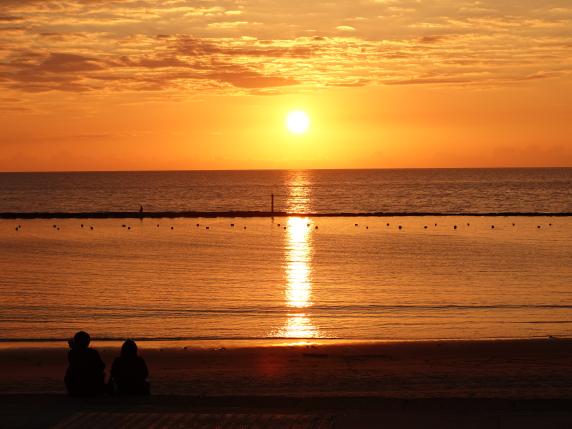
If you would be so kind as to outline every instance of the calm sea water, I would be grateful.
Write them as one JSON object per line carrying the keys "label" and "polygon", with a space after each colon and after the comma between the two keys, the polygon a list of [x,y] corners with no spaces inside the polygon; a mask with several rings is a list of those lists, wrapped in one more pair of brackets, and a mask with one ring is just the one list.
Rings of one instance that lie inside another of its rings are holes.
{"label": "calm sea water", "polygon": [[[196,219],[0,220],[0,340],[62,340],[83,328],[99,339],[183,340],[190,344],[209,339],[225,344],[233,341],[374,340],[572,336],[572,217],[418,217],[336,218],[296,217],[229,219]],[[526,170],[317,171],[178,173],[0,174],[0,211],[87,211],[137,209],[140,203],[150,210],[268,210],[269,193],[278,193],[283,210],[299,212],[427,211],[436,212],[572,212],[572,169]]]}
{"label": "calm sea water", "polygon": [[549,169],[438,169],[416,170],[337,170],[267,171],[84,173],[0,173],[0,212],[60,211],[65,212],[135,211],[141,203],[147,211],[270,211],[270,194],[276,194],[275,210],[279,211],[325,213],[354,212],[414,212],[452,213],[509,212],[572,212],[572,168]]}

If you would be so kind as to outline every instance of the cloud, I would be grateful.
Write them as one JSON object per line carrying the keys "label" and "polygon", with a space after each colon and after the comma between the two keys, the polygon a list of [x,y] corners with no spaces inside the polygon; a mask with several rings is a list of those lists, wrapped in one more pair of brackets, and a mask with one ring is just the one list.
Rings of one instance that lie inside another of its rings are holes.
{"label": "cloud", "polygon": [[213,22],[208,24],[208,27],[214,29],[218,29],[222,30],[229,29],[235,29],[239,27],[245,27],[243,26],[254,25],[246,21],[225,21],[223,22]]}
{"label": "cloud", "polygon": [[0,15],[0,23],[4,23],[9,22],[7,23],[21,22],[23,19],[24,18],[20,16]]}
{"label": "cloud", "polygon": [[227,83],[239,88],[255,89],[279,87],[284,86],[293,85],[298,82],[294,79],[277,76],[268,76],[246,69],[240,70],[233,70],[218,72],[214,72],[208,75],[208,78]]}
{"label": "cloud", "polygon": [[97,61],[92,58],[86,57],[80,55],[63,53],[51,53],[48,57],[35,67],[35,71],[41,73],[45,72],[54,73],[74,73],[101,70],[102,66]]}
{"label": "cloud", "polygon": [[162,91],[193,95],[203,92],[246,93],[272,93],[272,89],[283,91],[294,88],[310,89],[328,86],[403,85],[468,85],[485,87],[521,83],[537,79],[570,79],[572,67],[572,7],[567,0],[528,0],[499,2],[491,0],[445,0],[437,2],[422,2],[418,0],[353,0],[302,2],[235,0],[172,0],[161,2],[147,0],[1,0],[0,5],[0,89],[24,93],[51,91],[114,93],[118,91],[154,92]]}

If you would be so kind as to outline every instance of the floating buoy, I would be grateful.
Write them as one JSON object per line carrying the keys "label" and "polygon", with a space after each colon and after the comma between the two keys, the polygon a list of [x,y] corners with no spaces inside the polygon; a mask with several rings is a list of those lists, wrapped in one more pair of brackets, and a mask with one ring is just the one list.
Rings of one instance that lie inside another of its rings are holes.
{"label": "floating buoy", "polygon": [[80,228],[84,228],[84,224],[79,225],[82,227]]}
{"label": "floating buoy", "polygon": [[124,228],[127,226],[124,224],[121,226]]}
{"label": "floating buoy", "polygon": [[198,223],[197,222],[196,227],[199,227],[201,225]]}
{"label": "floating buoy", "polygon": [[307,227],[310,227],[310,223],[307,223]]}
{"label": "floating buoy", "polygon": [[390,223],[387,223],[386,226],[389,227],[390,225]]}
{"label": "floating buoy", "polygon": [[355,227],[358,227],[358,224],[356,222]]}
{"label": "floating buoy", "polygon": [[401,230],[402,228],[402,226],[400,224],[398,228]]}
{"label": "floating buoy", "polygon": [[453,229],[456,230],[457,229],[457,225],[454,225]]}
{"label": "floating buoy", "polygon": [[95,228],[92,226],[90,226],[90,229],[93,230]]}
{"label": "floating buoy", "polygon": [[366,225],[366,229],[369,229],[368,225],[367,227]]}
{"label": "floating buoy", "polygon": [[315,226],[316,231],[318,228],[318,226]]}
{"label": "floating buoy", "polygon": [[424,226],[424,229],[428,229],[428,226]]}
{"label": "floating buoy", "polygon": [[288,228],[284,227],[282,228],[285,230]]}
{"label": "floating buoy", "polygon": [[512,223],[513,228],[515,225],[515,223]]}
{"label": "floating buoy", "polygon": [[57,228],[57,225],[54,224],[53,227],[54,229]]}
{"label": "floating buoy", "polygon": [[496,227],[493,225],[491,225],[491,229],[494,229]]}
{"label": "floating buoy", "polygon": [[209,230],[211,228],[208,226],[206,226],[206,230]]}
{"label": "floating buoy", "polygon": [[279,227],[277,228],[280,228],[280,224],[276,225]]}
{"label": "floating buoy", "polygon": [[231,223],[230,226],[233,227],[236,225],[233,223]]}
{"label": "floating buoy", "polygon": [[157,223],[156,227],[160,227],[159,223],[158,225]]}
{"label": "floating buoy", "polygon": [[550,222],[549,224],[550,228],[552,225]]}
{"label": "floating buoy", "polygon": [[541,226],[539,225],[536,227],[539,229],[541,229]]}
{"label": "floating buoy", "polygon": [[[174,230],[174,227],[172,226],[169,228],[172,230]],[[207,229],[208,229],[208,228],[207,227]]]}
{"label": "floating buoy", "polygon": [[246,228],[248,227],[244,226],[244,230],[248,229]]}
{"label": "floating buoy", "polygon": [[467,227],[470,227],[470,223],[467,223]]}
{"label": "floating buoy", "polygon": [[131,230],[131,227],[130,226],[126,229]]}
{"label": "floating buoy", "polygon": [[434,226],[437,227],[437,223],[435,223]]}

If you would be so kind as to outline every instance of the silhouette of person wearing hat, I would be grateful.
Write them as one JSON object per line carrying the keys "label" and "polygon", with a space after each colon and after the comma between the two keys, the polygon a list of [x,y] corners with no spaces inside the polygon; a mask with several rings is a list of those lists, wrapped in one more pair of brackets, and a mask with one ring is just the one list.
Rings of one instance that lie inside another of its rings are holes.
{"label": "silhouette of person wearing hat", "polygon": [[78,331],[74,336],[72,340],[68,341],[70,349],[68,353],[68,367],[64,379],[67,390],[70,395],[79,396],[90,396],[103,394],[105,390],[104,375],[105,364],[101,359],[99,353],[94,349],[89,347],[90,341],[90,337],[88,333],[83,331]]}

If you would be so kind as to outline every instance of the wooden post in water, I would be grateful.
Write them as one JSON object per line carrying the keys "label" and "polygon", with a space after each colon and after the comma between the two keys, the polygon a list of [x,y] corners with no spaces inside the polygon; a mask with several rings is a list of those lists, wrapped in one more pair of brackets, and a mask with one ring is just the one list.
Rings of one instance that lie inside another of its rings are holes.
{"label": "wooden post in water", "polygon": [[271,213],[274,214],[274,195],[272,192],[271,197]]}

